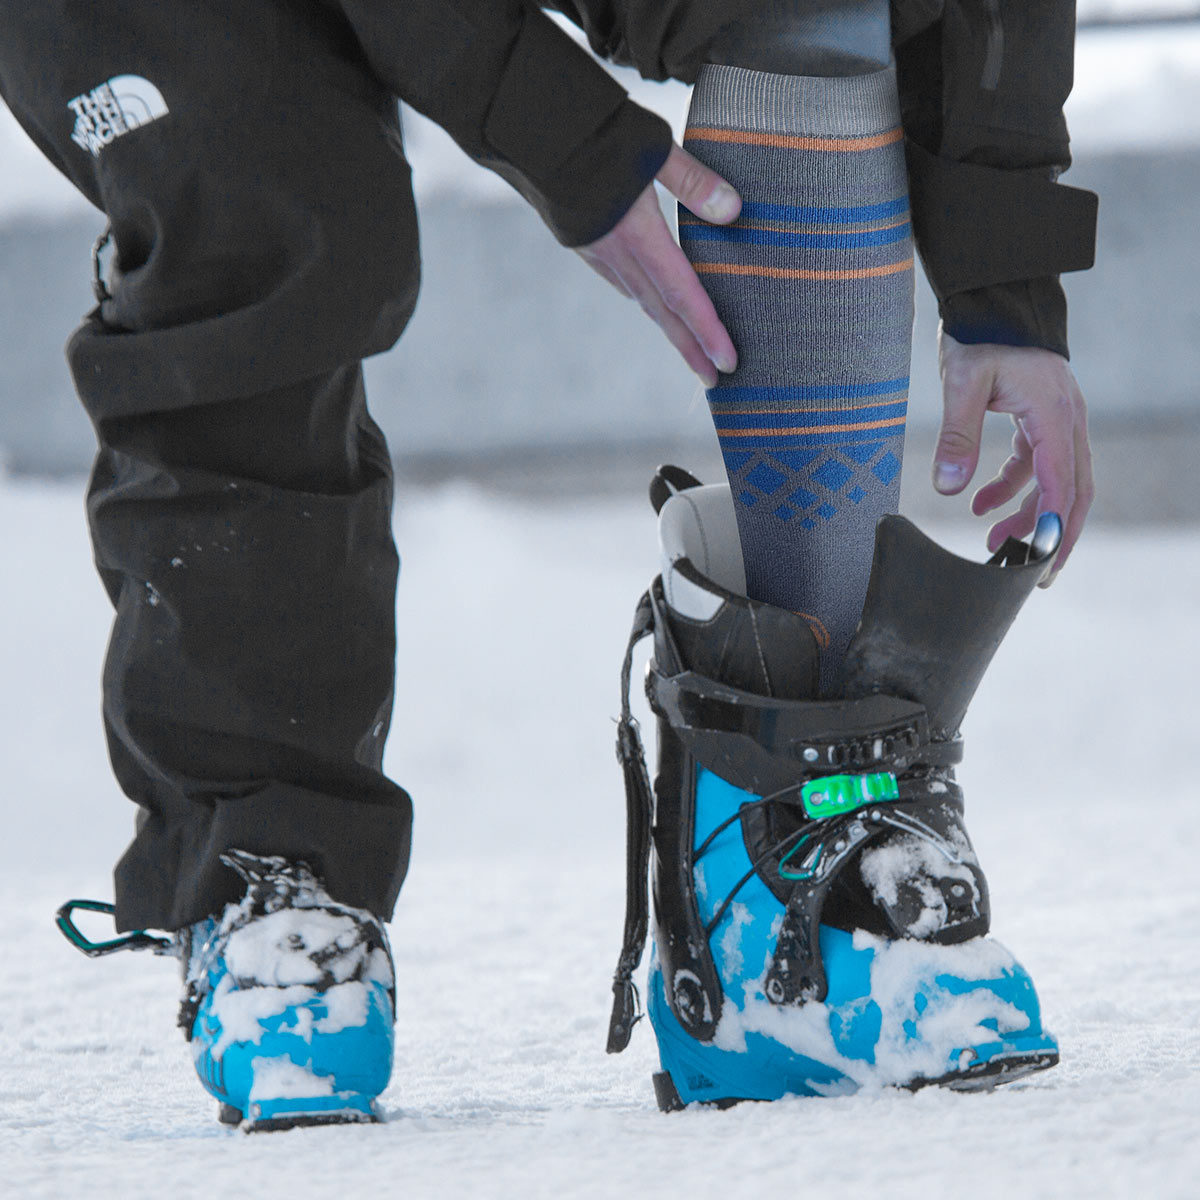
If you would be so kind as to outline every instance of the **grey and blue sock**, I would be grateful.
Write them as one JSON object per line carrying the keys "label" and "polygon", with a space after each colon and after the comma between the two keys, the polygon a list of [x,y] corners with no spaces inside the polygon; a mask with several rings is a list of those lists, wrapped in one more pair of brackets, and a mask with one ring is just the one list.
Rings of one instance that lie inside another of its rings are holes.
{"label": "grey and blue sock", "polygon": [[805,615],[822,645],[822,686],[834,683],[844,652],[862,612],[878,518],[897,510],[907,402],[913,305],[913,251],[896,84],[892,68],[846,78],[780,75],[712,64],[703,69],[693,92],[685,148],[730,181],[744,198],[741,216],[731,227],[709,225],[681,208],[679,238],[739,350],[739,368],[707,393],[735,502],[749,595]]}

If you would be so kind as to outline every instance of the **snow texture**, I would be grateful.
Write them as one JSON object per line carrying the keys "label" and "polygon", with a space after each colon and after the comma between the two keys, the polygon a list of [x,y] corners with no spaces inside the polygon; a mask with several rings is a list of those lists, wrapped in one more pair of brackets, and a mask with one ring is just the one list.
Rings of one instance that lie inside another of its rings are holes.
{"label": "snow texture", "polygon": [[[969,890],[977,904],[980,895],[973,874],[966,861],[949,859],[937,845],[914,835],[901,835],[863,852],[859,867],[862,879],[867,884],[876,900],[888,906],[896,905],[902,884],[914,889],[921,899],[922,908],[916,919],[907,926],[907,933],[914,938],[926,937],[945,927],[948,914],[946,898],[936,881],[940,879],[955,879],[959,887]],[[976,862],[974,854],[969,852],[968,861]]]}
{"label": "snow texture", "polygon": [[[261,916],[238,928],[229,936],[224,953],[226,965],[241,987],[261,985],[284,988],[294,984],[318,985],[328,971],[340,983],[357,975],[365,959],[368,947],[359,939],[358,924],[350,916],[323,909],[285,909]],[[316,959],[335,944],[340,951],[325,962]]]}
{"label": "snow texture", "polygon": [[[656,565],[654,521],[641,495],[623,502],[517,504],[465,489],[401,495],[396,527],[403,556],[398,705],[386,762],[417,800],[414,863],[392,926],[399,1008],[395,1078],[382,1099],[388,1123],[248,1136],[219,1126],[176,1027],[177,963],[142,954],[87,961],[53,930],[53,910],[67,895],[111,896],[108,873],[132,831],[132,811],[111,782],[98,720],[98,682],[110,611],[91,566],[80,487],[0,481],[0,544],[5,549],[0,744],[5,770],[5,836],[0,841],[0,1189],[6,1198],[283,1197],[326,1194],[575,1199],[626,1195],[735,1200],[781,1191],[825,1198],[1194,1197],[1200,1172],[1200,886],[1200,802],[1192,753],[1200,659],[1200,531],[1090,530],[1055,587],[1034,594],[998,655],[965,724],[967,824],[991,885],[995,930],[1037,980],[1046,1023],[1062,1043],[1062,1066],[990,1095],[871,1090],[852,1096],[660,1115],[648,1079],[657,1066],[651,1029],[641,1022],[625,1055],[607,1057],[604,1046],[624,904],[624,799],[612,749],[618,670],[634,605]],[[929,530],[960,552],[982,552],[983,525]],[[902,954],[880,961],[902,972]]]}
{"label": "snow texture", "polygon": [[754,920],[751,911],[744,903],[734,902],[730,909],[730,921],[721,937],[721,948],[723,955],[722,976],[727,985],[743,976],[742,931]]}
{"label": "snow texture", "polygon": [[[290,1008],[295,1008],[295,1021],[282,1029],[306,1041],[312,1041],[313,1013],[305,1006],[315,993],[313,988],[301,985],[286,987],[250,987],[240,990],[231,977],[227,975],[222,977],[214,992],[211,1006],[214,1014],[221,1022],[221,1035],[212,1048],[212,1058],[219,1060],[228,1048],[239,1043],[257,1044],[265,1034],[264,1022],[285,1012]],[[203,1043],[195,1039],[190,1045],[197,1056],[204,1051]]]}
{"label": "snow texture", "polygon": [[253,1082],[249,1096],[251,1101],[296,1098],[310,1098],[334,1095],[334,1090],[331,1078],[318,1075],[289,1059],[271,1058],[255,1058],[252,1062]]}
{"label": "snow texture", "polygon": [[[944,1074],[951,1054],[965,1046],[993,1043],[997,1036],[1021,1031],[1029,1025],[1025,1015],[986,988],[956,994],[935,982],[939,975],[958,975],[975,980],[998,979],[1013,963],[1012,955],[995,939],[979,938],[952,947],[913,941],[889,942],[860,931],[854,937],[854,948],[874,950],[871,968],[871,998],[882,1012],[881,1029],[873,1063],[847,1058],[838,1051],[833,1038],[830,1006],[815,1003],[794,1007],[771,1004],[763,991],[769,959],[756,983],[746,987],[747,1002],[741,1011],[731,1004],[724,1006],[713,1044],[726,1051],[746,1052],[746,1033],[762,1034],[802,1055],[838,1068],[848,1081],[837,1088],[839,1093],[859,1088],[876,1090],[922,1077],[931,1078]],[[848,1025],[864,1009],[862,1000],[832,1008],[832,1014]],[[913,1003],[919,991],[929,1004],[920,1011]],[[922,1037],[911,1040],[906,1029],[919,1025]],[[820,1092],[825,1085],[809,1079],[809,1086]]]}

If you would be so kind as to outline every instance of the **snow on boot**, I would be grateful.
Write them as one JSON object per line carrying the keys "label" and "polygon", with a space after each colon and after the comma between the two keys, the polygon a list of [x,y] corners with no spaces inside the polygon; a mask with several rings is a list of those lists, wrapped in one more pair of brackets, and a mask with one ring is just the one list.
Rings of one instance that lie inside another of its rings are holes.
{"label": "snow on boot", "polygon": [[394,982],[390,948],[382,923],[369,912],[336,903],[306,865],[234,850],[221,857],[247,881],[246,896],[218,917],[191,926],[180,939],[187,988],[179,1020],[189,1040],[199,1081],[221,1102],[220,1120],[252,1131],[378,1119],[374,1100],[388,1084],[393,1060]]}
{"label": "snow on boot", "polygon": [[[624,1050],[638,1016],[632,975],[640,959],[649,917],[645,878],[652,852],[655,932],[646,999],[664,1070],[654,1078],[660,1107],[846,1093],[863,1086],[945,1084],[962,1090],[993,1086],[1057,1062],[1057,1043],[1042,1027],[1037,996],[1027,972],[988,933],[988,887],[962,822],[963,800],[952,769],[962,757],[958,726],[996,648],[1058,546],[1060,524],[1044,517],[1030,546],[1010,539],[988,563],[972,563],[947,553],[899,516],[880,520],[865,608],[834,696],[818,697],[818,643],[803,617],[747,598],[735,517],[728,486],[704,487],[680,468],[662,467],[651,486],[665,566],[639,604],[623,669],[618,754],[625,774],[628,812],[626,937],[616,975],[608,1051]],[[653,794],[628,696],[634,646],[654,634],[646,691],[658,721],[658,771]]]}

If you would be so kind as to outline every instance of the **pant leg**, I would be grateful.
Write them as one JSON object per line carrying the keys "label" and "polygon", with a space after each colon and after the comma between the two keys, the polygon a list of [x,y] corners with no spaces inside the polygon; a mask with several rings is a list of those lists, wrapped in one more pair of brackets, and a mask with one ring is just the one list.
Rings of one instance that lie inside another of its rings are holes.
{"label": "pant leg", "polygon": [[50,0],[34,5],[0,0],[0,92],[48,156],[109,216],[118,255],[110,293],[73,336],[68,353],[77,386],[100,443],[87,504],[97,563],[117,613],[104,674],[103,714],[119,784],[141,808],[136,837],[115,871],[119,926],[176,928],[216,910],[240,890],[217,856],[229,846],[308,859],[340,900],[388,915],[406,869],[411,827],[410,798],[380,770],[394,684],[394,585],[398,565],[390,533],[391,483],[387,450],[365,407],[360,360],[393,344],[410,316],[419,282],[415,212],[393,102],[366,69],[344,23],[310,0],[238,0],[93,6]]}

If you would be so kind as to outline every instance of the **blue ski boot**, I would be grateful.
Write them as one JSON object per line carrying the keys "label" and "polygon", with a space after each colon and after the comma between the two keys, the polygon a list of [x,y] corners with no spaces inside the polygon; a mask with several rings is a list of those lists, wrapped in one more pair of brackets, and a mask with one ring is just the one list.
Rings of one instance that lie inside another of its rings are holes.
{"label": "blue ski boot", "polygon": [[[628,872],[625,941],[615,980],[609,1052],[624,1050],[638,1016],[633,979],[650,920],[645,875],[652,855],[655,931],[646,1002],[663,1063],[655,1085],[660,1107],[848,1093],[864,1086],[941,1084],[967,1090],[994,1086],[1058,1062],[1057,1042],[1042,1028],[1036,992],[1027,973],[1003,947],[989,938],[988,887],[962,822],[963,798],[952,768],[962,758],[958,727],[997,646],[1058,547],[1060,523],[1044,517],[1030,546],[1010,539],[988,563],[972,563],[945,552],[901,517],[880,521],[866,605],[834,696],[818,698],[818,646],[803,617],[746,598],[735,515],[727,486],[704,487],[680,468],[664,467],[650,486],[664,553],[664,571],[640,602],[623,669],[618,752],[625,774],[628,811]],[[655,639],[646,690],[658,721],[658,772],[653,795],[628,697],[633,648],[649,634]]]}
{"label": "blue ski boot", "polygon": [[234,850],[221,857],[247,881],[247,895],[220,916],[191,926],[180,938],[187,988],[179,1020],[189,1040],[199,1081],[221,1102],[220,1121],[253,1131],[378,1119],[375,1101],[389,1081],[393,1060],[394,982],[390,950],[383,924],[369,912],[336,903],[306,865]]}
{"label": "blue ski boot", "polygon": [[112,903],[71,899],[58,910],[55,924],[75,947],[92,958],[130,950],[145,950],[182,959],[186,989],[178,1021],[189,1041],[200,1083],[220,1101],[219,1120],[250,1132],[313,1125],[379,1120],[376,1099],[389,1082],[393,1056],[394,983],[392,959],[385,928],[372,913],[335,902],[305,863],[231,850],[220,857],[247,882],[246,896],[220,914],[165,937],[139,930],[95,942],[77,926],[75,911],[116,914]]}

